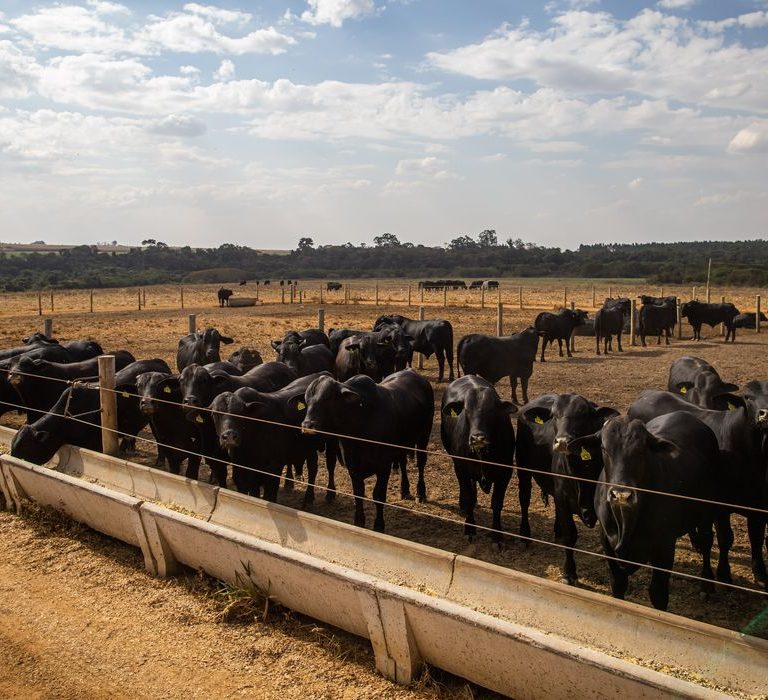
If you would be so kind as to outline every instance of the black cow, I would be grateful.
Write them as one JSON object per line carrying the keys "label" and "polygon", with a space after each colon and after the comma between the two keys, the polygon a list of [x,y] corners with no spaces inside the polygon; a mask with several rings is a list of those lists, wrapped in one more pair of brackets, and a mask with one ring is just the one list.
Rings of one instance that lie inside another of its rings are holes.
{"label": "black cow", "polygon": [[209,363],[202,366],[210,373],[223,374],[235,376],[241,376],[243,373],[237,365],[227,360],[225,361],[221,361]]}
{"label": "black cow", "polygon": [[399,325],[403,330],[406,336],[412,338],[413,351],[422,353],[427,359],[434,353],[438,362],[439,372],[438,382],[442,382],[444,378],[444,365],[446,358],[449,366],[449,381],[454,380],[453,357],[453,328],[449,321],[440,319],[419,321],[400,315],[385,315],[378,318],[375,323],[373,330],[380,330],[381,326],[394,324]]}
{"label": "black cow", "polygon": [[238,368],[241,373],[246,372],[253,368],[262,364],[264,360],[257,349],[250,347],[244,346],[230,355],[228,361]]}
{"label": "black cow", "polygon": [[328,282],[326,286],[327,287],[327,291],[336,291],[341,290],[343,286],[342,283],[336,282]]}
{"label": "black cow", "polygon": [[203,366],[195,364],[185,367],[178,378],[182,396],[182,405],[187,420],[194,423],[197,434],[198,451],[204,456],[214,482],[221,486],[226,486],[227,472],[227,454],[220,446],[210,411],[206,410],[217,396],[226,392],[234,392],[241,388],[249,388],[261,391],[272,391],[281,388],[296,379],[296,373],[283,363],[272,362],[259,365],[240,376],[229,375],[221,372],[210,372]]}
{"label": "black cow", "polygon": [[[426,499],[426,488],[423,475],[426,461],[426,449],[431,431],[434,411],[434,397],[431,385],[425,378],[413,370],[407,369],[389,376],[378,385],[368,377],[360,375],[342,383],[328,377],[318,378],[308,388],[306,394],[307,412],[301,426],[305,432],[325,431],[344,434],[340,440],[345,462],[349,472],[355,497],[355,525],[364,527],[365,519],[362,500],[365,493],[364,479],[376,475],[376,482],[373,491],[373,498],[376,502],[375,530],[384,531],[384,508],[389,477],[393,465],[402,465],[407,453],[417,447],[416,460],[419,477],[417,491],[420,500]],[[406,470],[402,469],[401,495],[409,496]],[[372,444],[353,439],[357,437],[376,441],[383,444]]]}
{"label": "black cow", "polygon": [[329,346],[334,356],[337,356],[339,348],[343,340],[344,340],[355,335],[360,335],[366,332],[362,330],[346,329],[336,329],[330,328],[328,336],[329,340]]}
{"label": "black cow", "polygon": [[[734,505],[719,508],[715,518],[720,554],[717,570],[719,580],[730,582],[731,578],[728,556],[733,540],[729,514],[734,513],[746,516],[752,558],[752,569],[756,582],[768,588],[768,579],[762,551],[766,525],[766,518],[759,510],[766,510],[766,462],[764,448],[768,427],[768,409],[752,398],[745,398],[742,404],[731,410],[720,411],[701,408],[670,392],[646,390],[629,407],[628,416],[647,422],[659,416],[677,411],[690,413],[710,428],[717,438],[721,464],[717,490],[717,501]],[[756,385],[748,385],[747,392],[753,391]]]}
{"label": "black cow", "polygon": [[270,280],[264,280],[263,285],[266,286],[270,286]]}
{"label": "black cow", "polygon": [[538,345],[539,335],[532,326],[525,330],[508,337],[500,337],[477,334],[470,334],[461,338],[457,347],[458,366],[467,374],[477,374],[495,385],[502,377],[509,377],[512,401],[517,405],[517,383],[519,378],[524,403],[528,403],[528,382],[533,370]]}
{"label": "black cow", "polygon": [[[517,411],[517,407],[510,402],[501,400],[491,383],[475,375],[468,375],[455,380],[447,386],[443,395],[441,407],[441,439],[446,450],[452,458],[457,479],[459,483],[459,507],[465,515],[465,532],[471,543],[476,533],[474,511],[477,500],[477,485],[487,494],[493,489],[491,500],[493,519],[491,538],[500,545],[502,540],[501,512],[507,488],[512,475],[515,437],[509,416]],[[465,458],[473,460],[485,460],[485,462],[469,461]]]}
{"label": "black cow", "polygon": [[216,328],[207,328],[203,331],[197,331],[184,336],[179,340],[177,354],[177,368],[179,372],[185,367],[193,363],[202,364],[221,361],[220,350],[221,343],[230,344],[234,342],[232,338],[222,335]]}
{"label": "black cow", "polygon": [[140,374],[137,380],[137,392],[140,397],[140,409],[148,417],[158,444],[158,456],[162,455],[168,461],[170,473],[179,474],[182,462],[187,461],[185,476],[192,479],[197,479],[199,475],[200,456],[197,441],[197,432],[193,424],[186,420],[181,402],[182,398],[178,375],[155,372]]}
{"label": "black cow", "polygon": [[469,289],[472,290],[481,288],[483,285],[483,280],[475,280],[470,283]]}
{"label": "black cow", "polygon": [[335,359],[330,349],[325,345],[320,344],[307,346],[290,339],[280,343],[278,354],[278,361],[285,363],[300,377],[324,371],[332,373],[335,371]]}
{"label": "black cow", "polygon": [[217,293],[219,303],[220,307],[229,306],[229,302],[230,298],[233,294],[233,290],[224,288],[220,288]]}
{"label": "black cow", "polygon": [[701,407],[716,410],[728,410],[730,402],[732,407],[740,404],[740,399],[732,393],[738,391],[738,385],[723,382],[717,371],[706,361],[697,357],[685,356],[674,361],[670,368],[668,382],[668,391],[682,395],[687,400]]}
{"label": "black cow", "polygon": [[[22,399],[22,404],[27,408],[27,422],[31,423],[39,419],[45,411],[49,410],[56,402],[68,383],[76,379],[97,378],[99,374],[97,356],[80,362],[60,363],[39,359],[30,359],[25,354],[13,360],[8,376],[8,380]],[[137,360],[129,351],[120,350],[114,353],[116,370],[120,370]]]}
{"label": "black cow", "polygon": [[731,342],[735,342],[735,331],[734,320],[741,312],[731,303],[709,304],[693,300],[683,304],[681,308],[681,317],[687,318],[694,331],[693,340],[701,340],[701,325],[706,324],[712,327],[722,322],[726,329],[725,343],[731,338]]}
{"label": "black cow", "polygon": [[0,350],[0,361],[6,360],[16,356],[27,353],[38,348],[59,344],[57,340],[48,338],[42,333],[35,333],[28,337],[23,339],[23,345],[16,347],[3,350]]}
{"label": "black cow", "polygon": [[[64,391],[50,411],[36,422],[22,427],[14,437],[11,446],[11,455],[42,465],[51,459],[65,443],[101,452],[100,403],[98,385],[94,383],[75,383]],[[135,443],[135,437],[147,424],[148,420],[140,410],[136,386],[136,376],[147,371],[169,371],[168,365],[164,361],[158,359],[135,362],[115,374],[117,405],[118,430],[123,437],[122,448],[126,449]]]}
{"label": "black cow", "polygon": [[570,338],[574,328],[584,323],[587,319],[587,312],[582,310],[562,309],[556,313],[544,312],[538,314],[534,322],[534,327],[542,339],[540,362],[545,362],[545,349],[548,343],[552,344],[556,339],[559,346],[559,356],[563,357],[563,340],[565,340],[567,356],[572,357],[570,346]]}
{"label": "black cow", "polygon": [[[665,343],[669,346],[671,336],[677,321],[677,297],[664,297],[660,303],[643,303],[638,314],[638,329],[642,346],[646,347],[646,335],[657,335],[657,344],[659,344],[663,333],[665,337]],[[644,296],[640,299],[652,300],[656,298]]]}
{"label": "black cow", "polygon": [[[674,566],[676,540],[687,533],[703,558],[701,577],[712,580],[713,576],[710,562],[714,508],[706,503],[640,491],[639,488],[686,496],[696,499],[711,499],[716,495],[718,470],[717,441],[711,429],[692,415],[682,412],[675,412],[644,423],[627,417],[617,417],[608,421],[598,435],[577,439],[573,444],[572,449],[603,452],[604,466],[594,499],[595,507],[601,526],[601,540],[608,560],[611,588],[614,597],[623,598],[628,587],[628,576],[639,568],[639,564],[649,563],[653,568],[649,588],[649,598],[656,609],[667,610],[669,595],[669,572]],[[702,584],[706,594],[713,589],[712,582]]]}
{"label": "black cow", "polygon": [[316,374],[299,378],[284,387],[268,393],[245,389],[218,395],[212,405],[214,422],[221,447],[226,450],[233,464],[233,479],[239,491],[276,502],[280,476],[284,466],[288,467],[285,486],[293,490],[293,470],[300,474],[305,461],[308,466],[308,483],[302,507],[306,508],[313,502],[318,463],[317,452],[325,446],[329,477],[326,500],[331,500],[335,494],[336,439],[304,434],[298,430],[306,413],[305,390],[319,377],[328,374]]}
{"label": "black cow", "polygon": [[329,337],[321,330],[313,328],[301,331],[290,331],[286,333],[281,341],[275,340],[270,343],[271,347],[279,354],[280,354],[282,344],[287,341],[295,342],[305,347],[309,347],[315,345],[323,345],[330,347]]}
{"label": "black cow", "polygon": [[[733,318],[733,327],[736,328],[756,329],[756,312],[748,312],[746,313],[740,313]],[[760,316],[761,322],[765,322],[768,321],[768,317],[761,311]]]}
{"label": "black cow", "polygon": [[[247,282],[248,281],[244,279],[239,282],[239,286],[246,286]],[[258,280],[256,283],[258,287]]]}
{"label": "black cow", "polygon": [[565,547],[562,574],[565,583],[576,584],[577,574],[573,550],[579,536],[572,516],[577,515],[587,527],[593,527],[596,521],[593,501],[596,481],[602,468],[602,458],[599,450],[572,450],[569,445],[575,438],[595,433],[607,419],[618,414],[614,409],[597,405],[581,396],[574,394],[548,394],[540,397],[523,407],[518,415],[518,432],[516,453],[521,511],[520,535],[530,537],[528,514],[531,495],[531,478],[535,479],[545,498],[553,495],[555,506],[555,541]]}
{"label": "black cow", "polygon": [[677,304],[677,296],[668,296],[656,297],[648,295],[639,295],[638,298],[642,305],[661,305],[666,303]]}
{"label": "black cow", "polygon": [[617,338],[618,351],[623,352],[621,337],[626,317],[630,314],[631,303],[629,299],[611,299],[606,301],[601,309],[596,313],[594,325],[595,331],[596,353],[600,356],[600,341],[604,343],[604,353],[607,354],[612,347],[612,339],[615,334]]}
{"label": "black cow", "polygon": [[357,374],[364,374],[379,382],[385,377],[397,371],[404,369],[412,350],[412,342],[398,325],[382,326],[380,331],[366,332],[351,336],[343,340],[336,355],[335,366],[337,379],[344,381]]}

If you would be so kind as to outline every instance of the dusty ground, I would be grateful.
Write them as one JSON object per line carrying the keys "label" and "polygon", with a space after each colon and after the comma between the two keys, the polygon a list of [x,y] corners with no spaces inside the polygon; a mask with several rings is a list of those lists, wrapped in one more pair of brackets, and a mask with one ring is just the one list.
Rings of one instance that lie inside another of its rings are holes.
{"label": "dusty ground", "polygon": [[[4,630],[17,615],[11,602],[21,597],[30,619],[29,635],[12,642],[0,631],[0,647],[23,658],[25,645],[31,644],[36,657],[6,682],[35,688],[31,697],[46,697],[45,677],[54,657],[44,651],[51,631],[39,626],[50,615],[51,591],[71,590],[71,605],[98,610],[106,599],[105,612],[92,613],[92,634],[77,634],[79,652],[96,655],[117,688],[125,687],[113,664],[140,678],[143,662],[160,657],[168,685],[153,689],[147,676],[146,694],[165,692],[177,682],[183,687],[193,648],[196,664],[207,663],[211,655],[189,640],[189,628],[206,630],[193,640],[218,639],[214,648],[246,667],[266,667],[288,675],[286,686],[253,684],[266,695],[297,692],[322,696],[349,683],[332,675],[345,666],[327,655],[328,638],[357,660],[351,678],[363,684],[354,691],[357,696],[395,693],[394,687],[374,677],[371,659],[355,640],[325,629],[319,639],[294,631],[293,622],[281,627],[254,625],[234,629],[210,619],[193,623],[172,613],[177,607],[206,611],[211,596],[186,582],[155,582],[143,575],[138,557],[122,546],[91,534],[65,532],[63,544],[53,546],[34,524],[4,515],[1,524],[0,586],[12,593],[3,597]],[[196,313],[199,327],[214,325],[237,340],[232,350],[242,344],[258,347],[266,360],[274,358],[268,342],[290,329],[316,326],[317,304],[268,305],[242,309],[214,308],[216,285],[185,291],[186,310],[161,308],[174,303],[175,288],[147,289],[147,310],[114,310],[108,313],[55,313],[55,334],[62,339],[93,337],[107,349],[125,348],[142,358],[159,356],[174,364],[177,339],[187,331],[187,313]],[[578,338],[575,358],[562,360],[549,351],[547,363],[535,365],[529,396],[547,392],[577,392],[623,411],[643,388],[664,388],[670,361],[692,353],[714,364],[725,379],[739,383],[768,377],[765,355],[768,333],[740,332],[736,345],[724,345],[715,329],[702,342],[674,341],[671,347],[626,348],[625,353],[596,358],[592,339]],[[444,455],[429,457],[427,468],[428,503],[399,500],[399,479],[392,478],[387,501],[410,510],[387,509],[386,532],[558,580],[561,554],[545,545],[524,546],[511,536],[500,553],[482,536],[471,546],[463,539],[453,467]],[[767,599],[747,592],[720,590],[714,600],[701,602],[696,583],[675,577],[671,587],[670,611],[739,631],[764,610]],[[390,311],[415,316],[417,309],[385,302],[387,298],[405,300],[408,282],[379,287],[380,307],[361,303],[326,305],[326,327],[368,328],[379,314]],[[429,309],[426,314],[448,318],[454,325],[456,339],[469,332],[495,333],[496,309],[462,308]],[[35,298],[31,316],[21,312],[13,299],[3,300],[5,316],[0,317],[0,347],[15,344],[21,336],[40,327]],[[744,522],[735,518],[737,539],[732,552],[734,583],[753,588]],[[606,565],[596,557],[576,555],[581,587],[607,593]],[[153,640],[156,658],[128,645],[109,646],[100,635],[143,635],[156,628],[161,631]],[[534,498],[531,515],[533,537],[551,541],[554,510]],[[505,308],[506,333],[530,325],[538,309],[517,309],[517,289],[506,290],[513,308]],[[327,505],[320,494],[313,511],[351,523],[352,499],[344,496]],[[531,298],[540,310],[562,303],[562,288],[530,287]],[[505,503],[504,525],[514,534],[519,526],[516,479],[512,479]],[[675,569],[698,575],[699,562],[687,542],[680,541]],[[101,585],[83,585],[105,565],[116,585],[110,598],[101,598]],[[639,573],[632,578],[628,599],[647,605],[647,574]],[[21,585],[46,567],[61,573],[55,585]],[[596,533],[579,525],[579,548],[601,551]],[[581,283],[576,303],[591,307],[591,283]],[[302,488],[292,493],[280,491],[279,502],[299,507]],[[491,525],[487,497],[481,495],[478,523]],[[621,294],[658,293],[658,289],[621,286]],[[336,472],[339,490],[348,493],[351,489],[343,468]],[[272,652],[268,636],[278,649],[287,650],[294,663],[281,668],[284,652]],[[738,290],[727,298],[754,300],[754,290]],[[432,359],[425,364],[425,375],[436,382],[437,365]],[[160,590],[161,611],[145,605]],[[430,448],[441,452],[439,430],[434,430]],[[144,446],[142,460],[153,463],[154,449]],[[457,525],[429,518],[430,513],[458,521]],[[432,297],[435,306],[442,307],[442,293]],[[233,695],[239,686],[233,681],[226,691]],[[440,400],[443,385],[436,385],[436,402]],[[509,395],[508,385],[498,385],[503,396]],[[242,648],[254,650],[243,661]],[[189,300],[198,301],[207,305],[189,307]],[[322,467],[317,483],[326,483]],[[422,692],[436,693],[433,686]]]}

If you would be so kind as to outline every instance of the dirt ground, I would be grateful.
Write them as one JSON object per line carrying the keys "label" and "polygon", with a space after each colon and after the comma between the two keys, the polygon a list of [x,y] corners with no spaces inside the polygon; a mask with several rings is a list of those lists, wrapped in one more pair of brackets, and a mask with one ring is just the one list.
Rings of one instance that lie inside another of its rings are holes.
{"label": "dirt ground", "polygon": [[[205,665],[210,672],[199,686],[200,694],[218,687],[207,679],[231,678],[215,695],[236,695],[240,682],[253,684],[247,694],[325,697],[347,688],[357,697],[406,693],[376,677],[367,645],[330,629],[305,634],[309,621],[232,626],[216,621],[209,588],[184,581],[159,582],[144,576],[137,552],[90,532],[55,529],[56,540],[36,522],[2,514],[0,525],[0,586],[5,593],[0,604],[0,653],[25,662],[9,668],[7,681],[0,670],[0,696],[5,686],[30,689],[29,697],[49,697],[54,680],[71,695],[98,696],[101,689],[90,670],[84,677],[93,681],[89,687],[77,687],[81,667],[46,652],[53,648],[74,649],[95,668],[101,667],[118,695],[128,682],[137,682],[136,695],[174,694],[169,689],[185,689],[191,664]],[[201,305],[172,309],[176,288],[148,288],[147,297],[159,305],[139,311],[120,305],[107,313],[67,312],[54,314],[54,333],[60,339],[91,337],[110,350],[125,348],[141,358],[162,357],[174,366],[177,340],[187,329],[187,313],[196,313],[198,327],[215,326],[235,339],[232,351],[241,345],[255,346],[267,361],[275,356],[268,343],[288,330],[316,326],[317,304],[279,304],[227,309],[215,308],[215,285],[185,291],[185,298]],[[727,381],[740,383],[768,377],[765,357],[768,335],[740,330],[736,345],[724,345],[716,328],[699,343],[690,342],[690,326],[684,325],[684,338],[669,346],[630,347],[627,339],[624,354],[596,357],[593,339],[576,338],[576,355],[568,360],[549,350],[546,364],[535,363],[529,397],[548,392],[578,392],[601,404],[625,410],[642,388],[665,388],[670,362],[690,353],[710,361]],[[484,535],[470,545],[464,538],[452,465],[441,449],[437,412],[430,448],[441,453],[428,459],[426,475],[428,502],[400,501],[398,478],[391,479],[387,501],[409,510],[386,509],[386,532],[559,581],[560,552],[541,544],[527,547],[510,535],[499,552]],[[673,577],[669,611],[739,631],[766,610],[766,598],[752,593],[719,588],[713,600],[701,601],[697,582]],[[379,288],[380,305],[358,303],[326,305],[326,327],[370,328],[377,315],[387,312],[416,316],[417,308],[385,302],[387,298],[405,300],[406,282]],[[455,340],[469,332],[496,333],[495,308],[443,307],[439,292],[426,316],[447,318],[454,324]],[[0,347],[8,347],[41,326],[35,297],[32,311],[9,298],[0,317]],[[508,290],[510,307],[505,308],[505,333],[528,327],[539,310],[562,304],[563,288],[540,285],[535,298],[536,308],[517,309],[517,290]],[[736,539],[731,557],[735,583],[754,589],[744,520],[734,517]],[[597,557],[576,554],[581,587],[607,594],[607,566]],[[533,537],[551,541],[554,509],[535,497],[530,509]],[[313,512],[351,523],[352,498],[342,495],[329,505],[319,494]],[[503,527],[516,534],[519,525],[516,477],[512,479],[505,502]],[[687,541],[679,541],[675,570],[698,575],[700,562]],[[647,574],[641,572],[632,577],[627,598],[647,606]],[[597,532],[578,524],[579,547],[600,553]],[[76,628],[54,634],[50,615],[59,615],[58,600]],[[437,385],[437,364],[431,358],[423,370],[435,387],[438,406],[444,385]],[[299,507],[303,489],[280,491],[279,502]],[[480,493],[478,524],[490,525],[489,498]],[[754,290],[739,290],[727,297],[753,301],[742,310],[754,308]],[[591,283],[576,288],[585,308],[591,308]],[[413,697],[441,693],[441,686],[433,683],[413,691]],[[164,685],[154,687],[146,669],[163,668]],[[339,492],[351,493],[344,468],[336,470]],[[659,293],[660,289],[623,286],[621,294]],[[447,693],[472,692],[454,679],[440,680],[449,684]],[[144,445],[139,461],[154,463],[154,447]],[[6,632],[15,626],[28,631],[18,639]],[[510,388],[502,383],[497,388],[506,398]],[[456,524],[433,519],[430,514],[454,520]],[[326,484],[322,465],[317,483]],[[271,683],[285,676],[285,685]]]}

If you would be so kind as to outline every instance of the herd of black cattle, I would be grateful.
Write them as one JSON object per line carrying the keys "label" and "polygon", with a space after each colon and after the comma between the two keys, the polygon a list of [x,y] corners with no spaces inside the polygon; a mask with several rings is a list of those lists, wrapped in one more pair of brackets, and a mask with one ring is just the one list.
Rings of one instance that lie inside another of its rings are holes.
{"label": "herd of black cattle", "polygon": [[[442,443],[453,461],[467,537],[474,539],[477,488],[491,494],[492,540],[502,544],[501,510],[515,464],[518,471],[521,537],[531,538],[528,514],[533,480],[555,504],[554,540],[564,547],[563,580],[573,584],[577,579],[573,548],[578,538],[574,515],[590,528],[599,521],[613,595],[623,598],[629,576],[641,563],[654,566],[649,591],[652,605],[665,610],[677,539],[687,534],[702,558],[703,590],[710,591],[714,577],[709,558],[716,532],[719,551],[716,577],[731,582],[728,554],[734,538],[730,522],[733,513],[746,517],[755,582],[768,587],[763,555],[768,499],[768,381],[752,380],[744,388],[725,382],[705,360],[686,356],[671,364],[667,391],[644,390],[624,415],[575,394],[544,394],[529,402],[527,390],[541,339],[541,362],[546,344],[565,340],[587,320],[584,311],[566,309],[537,316],[534,326],[510,336],[466,335],[456,345],[460,378],[454,379],[452,325],[446,320],[415,321],[395,314],[378,317],[372,331],[352,329],[294,331],[271,343],[278,360],[264,363],[258,352],[244,347],[222,362],[219,348],[234,341],[211,327],[179,339],[176,375],[163,359],[137,360],[127,351],[117,351],[115,385],[122,450],[135,450],[136,435],[148,424],[158,445],[157,464],[179,474],[185,460],[187,478],[197,478],[201,459],[209,466],[212,482],[226,487],[229,465],[237,490],[275,502],[284,469],[286,490],[293,488],[294,475],[309,470],[303,507],[313,503],[319,452],[324,452],[328,475],[327,501],[335,497],[334,471],[337,460],[348,469],[355,498],[355,525],[364,526],[364,481],[374,475],[375,530],[384,530],[384,509],[390,473],[399,470],[401,497],[411,499],[406,460],[416,458],[418,500],[427,499],[424,469],[435,410],[433,388],[426,378],[409,367],[415,352],[436,356],[442,383],[447,360],[449,372],[440,410]],[[97,357],[103,349],[93,340],[61,343],[36,333],[19,346],[0,352],[0,412],[24,409],[28,418],[12,441],[11,454],[36,463],[46,463],[64,443],[101,450]],[[593,321],[597,347],[608,350],[615,334],[620,349],[629,301],[608,299]],[[671,336],[676,301],[645,299],[639,314],[640,333]],[[736,309],[731,305],[688,303],[681,308],[698,338],[701,324],[724,323],[732,340]],[[493,385],[509,376],[513,401],[502,400]],[[520,379],[523,405],[516,398]],[[510,416],[517,414],[516,435]]]}

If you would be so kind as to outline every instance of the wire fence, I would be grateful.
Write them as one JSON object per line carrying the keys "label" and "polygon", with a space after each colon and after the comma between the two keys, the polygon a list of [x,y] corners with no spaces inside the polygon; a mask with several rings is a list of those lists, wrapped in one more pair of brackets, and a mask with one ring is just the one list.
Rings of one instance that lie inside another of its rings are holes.
{"label": "wire fence", "polygon": [[[678,577],[768,597],[768,591],[715,580],[686,572],[678,571],[599,552],[473,523],[474,529],[492,534],[572,552],[649,570],[653,570]],[[227,459],[227,463],[233,467],[275,479],[280,479],[297,484],[398,511],[403,511],[453,525],[464,526],[465,522],[440,514],[433,513],[365,496],[330,488],[249,465],[240,464]],[[426,449],[421,449],[328,431],[316,430],[315,434],[337,439],[359,441],[378,446],[422,452],[427,455],[462,459],[474,463],[524,471],[550,478],[561,478],[611,486],[616,484],[573,475],[557,474],[545,470],[522,467]],[[69,420],[113,433],[121,437],[126,437],[208,461],[208,455],[188,450],[139,435],[134,435],[112,427],[101,425],[101,421],[83,420],[84,416],[101,414],[102,408],[73,415],[67,415],[68,401],[63,414],[54,413],[52,409],[37,412],[47,415],[56,415]],[[732,510],[747,511],[768,516],[768,510],[712,500],[692,497],[682,494],[622,485],[622,487],[649,494],[695,501]],[[302,426],[250,416],[216,411],[208,407],[195,407],[194,411],[202,411],[299,431]],[[83,379],[63,379],[27,373],[16,373],[25,376],[47,379],[71,386],[77,386],[96,391],[100,389],[99,385]],[[140,399],[140,394],[109,388],[102,388],[125,397]],[[183,408],[183,403],[152,397],[153,401]],[[27,410],[27,405],[4,402],[6,406],[20,410]],[[8,374],[13,370],[2,369]]]}

